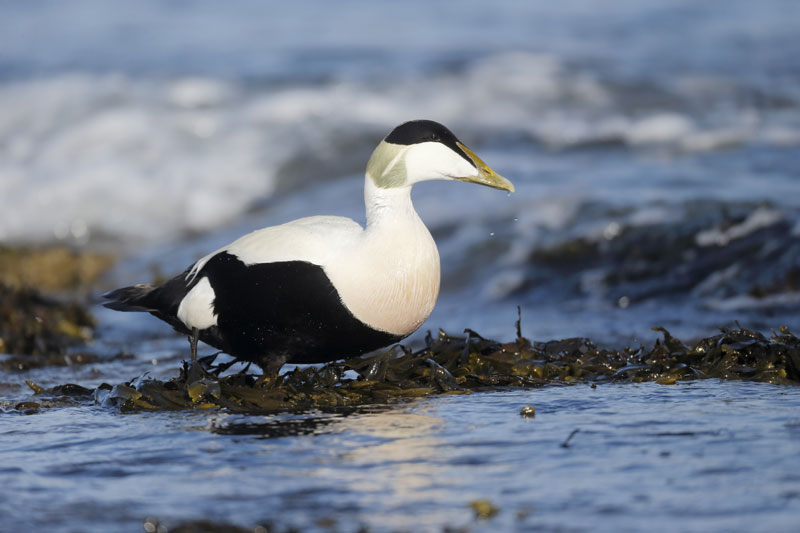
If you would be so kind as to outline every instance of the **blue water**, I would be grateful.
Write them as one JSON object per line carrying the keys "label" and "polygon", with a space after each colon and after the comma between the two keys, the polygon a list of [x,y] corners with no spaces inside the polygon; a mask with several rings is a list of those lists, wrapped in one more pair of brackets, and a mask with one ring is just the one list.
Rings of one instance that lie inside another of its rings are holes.
{"label": "blue water", "polygon": [[[666,386],[652,384],[557,387],[433,399],[343,416],[323,415],[242,416],[200,412],[122,415],[86,405],[29,416],[6,416],[0,435],[4,497],[0,506],[4,530],[72,531],[85,528],[100,531],[136,531],[148,516],[167,526],[200,517],[247,526],[266,523],[316,530],[322,520],[334,520],[338,531],[354,531],[363,524],[376,531],[441,531],[446,525],[470,530],[619,531],[664,530],[701,531],[794,531],[800,507],[800,478],[796,466],[800,453],[800,388],[710,381]],[[468,503],[481,499],[490,500],[500,512],[488,522],[475,519]],[[525,404],[536,407],[536,418],[523,418],[518,413]],[[573,430],[579,431],[562,447]]]}
{"label": "blue water", "polygon": [[[449,182],[417,185],[414,203],[439,244],[444,278],[438,307],[412,343],[427,331],[473,329],[490,338],[511,339],[519,304],[524,334],[538,340],[583,335],[612,346],[654,342],[653,326],[663,326],[687,340],[735,323],[767,332],[782,325],[800,332],[800,8],[793,0],[546,2],[307,2],[286,4],[197,2],[123,3],[89,1],[0,2],[0,243],[59,243],[111,252],[120,259],[94,293],[180,271],[206,253],[255,228],[314,214],[346,215],[363,222],[362,175],[370,150],[394,125],[421,116],[441,121],[517,187],[516,195]],[[439,398],[344,417],[311,413],[280,417],[305,419],[315,434],[268,438],[214,433],[213,428],[247,423],[274,436],[274,419],[247,419],[219,413],[120,414],[90,405],[57,408],[34,415],[0,414],[1,529],[136,531],[149,515],[171,526],[185,519],[214,518],[246,525],[264,520],[313,529],[317,520],[332,518],[347,532],[364,523],[377,530],[439,530],[446,525],[479,530],[790,530],[798,507],[796,391],[792,388],[706,381],[670,387],[648,385],[554,388]],[[0,376],[0,400],[5,411],[28,396],[25,378],[42,384],[119,382],[147,371],[162,378],[175,374],[186,344],[155,319],[94,308],[100,324],[91,350],[103,355],[132,351],[134,359]],[[491,522],[474,521],[468,502],[487,498],[501,509]],[[536,420],[520,419],[517,413],[524,403],[537,406]],[[580,429],[566,450],[559,445],[575,427]]]}

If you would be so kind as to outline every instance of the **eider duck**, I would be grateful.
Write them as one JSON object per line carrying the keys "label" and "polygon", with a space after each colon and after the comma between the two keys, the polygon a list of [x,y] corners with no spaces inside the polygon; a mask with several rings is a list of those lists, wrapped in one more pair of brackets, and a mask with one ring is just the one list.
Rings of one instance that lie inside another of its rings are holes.
{"label": "eider duck", "polygon": [[416,331],[433,311],[440,287],[440,260],[435,242],[412,205],[410,193],[414,183],[430,180],[459,180],[513,192],[514,184],[496,173],[455,137],[448,128],[431,120],[415,120],[397,126],[375,149],[367,164],[365,183],[366,227],[346,217],[314,216],[254,231],[209,254],[177,276],[157,286],[142,284],[118,289],[103,295],[110,300],[103,305],[114,310],[149,312],[189,336],[193,364],[196,360],[198,339],[240,360],[257,364],[266,375],[276,373],[284,363],[320,363],[355,356],[395,343]]}

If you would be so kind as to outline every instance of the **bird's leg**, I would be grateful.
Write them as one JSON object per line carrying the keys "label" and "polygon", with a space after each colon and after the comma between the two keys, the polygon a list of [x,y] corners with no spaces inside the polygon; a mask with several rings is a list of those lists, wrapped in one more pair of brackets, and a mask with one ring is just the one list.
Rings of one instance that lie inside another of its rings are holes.
{"label": "bird's leg", "polygon": [[192,328],[191,333],[188,339],[190,343],[191,353],[191,360],[192,364],[196,363],[197,359],[197,346],[199,338],[199,328]]}
{"label": "bird's leg", "polygon": [[184,370],[183,375],[184,381],[188,384],[193,383],[205,377],[205,371],[197,361],[197,346],[199,338],[199,330],[196,328],[192,328],[191,333],[188,338],[191,349],[191,361],[187,366],[184,362]]}
{"label": "bird's leg", "polygon": [[256,380],[256,386],[260,386],[271,379],[277,377],[281,368],[289,358],[289,354],[283,354],[279,355],[273,355],[264,361],[258,363],[262,370],[262,376]]}

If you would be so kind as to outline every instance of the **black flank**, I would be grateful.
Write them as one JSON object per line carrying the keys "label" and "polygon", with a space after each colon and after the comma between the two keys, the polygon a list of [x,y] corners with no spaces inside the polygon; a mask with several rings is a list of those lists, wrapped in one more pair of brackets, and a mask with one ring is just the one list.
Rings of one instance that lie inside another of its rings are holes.
{"label": "black flank", "polygon": [[216,296],[214,304],[218,325],[200,332],[200,340],[239,359],[253,362],[264,368],[274,359],[281,358],[294,363],[320,363],[359,355],[396,342],[404,337],[371,328],[357,319],[342,303],[338,292],[320,266],[301,261],[293,261],[246,265],[233,254],[222,252],[212,257],[193,279],[186,281],[187,271],[158,287],[136,286],[113,291],[106,296],[116,300],[105,305],[117,310],[148,311],[184,334],[190,333],[176,315],[181,300],[201,278],[207,277]]}
{"label": "black flank", "polygon": [[225,251],[213,256],[197,276],[207,276],[216,296],[214,308],[218,316],[218,333],[225,351],[238,358],[259,363],[279,355],[288,355],[287,362],[302,363],[319,363],[358,355],[399,341],[402,337],[370,328],[356,318],[342,303],[338,292],[320,266],[301,261],[275,262],[247,266],[235,256]]}

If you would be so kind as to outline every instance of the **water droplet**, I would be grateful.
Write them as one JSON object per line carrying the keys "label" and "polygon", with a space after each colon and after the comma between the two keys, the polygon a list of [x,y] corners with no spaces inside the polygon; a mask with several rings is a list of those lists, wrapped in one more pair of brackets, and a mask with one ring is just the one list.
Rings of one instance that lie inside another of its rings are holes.
{"label": "water droplet", "polygon": [[627,308],[630,304],[630,298],[626,296],[621,296],[623,297],[620,297],[617,303],[619,307],[623,309]]}
{"label": "water droplet", "polygon": [[495,234],[494,232],[490,232],[490,233],[489,235],[493,237]]}
{"label": "water droplet", "polygon": [[622,228],[620,224],[614,221],[612,221],[604,228],[603,233],[604,237],[608,240],[611,240],[618,236],[621,232]]}
{"label": "water droplet", "polygon": [[80,239],[86,235],[88,231],[88,225],[84,220],[80,219],[76,219],[71,222],[70,227],[70,232],[75,239]]}
{"label": "water droplet", "polygon": [[79,244],[86,244],[89,240],[90,234],[89,227],[86,221],[82,219],[75,219],[70,223],[69,228],[69,232],[73,239]]}

